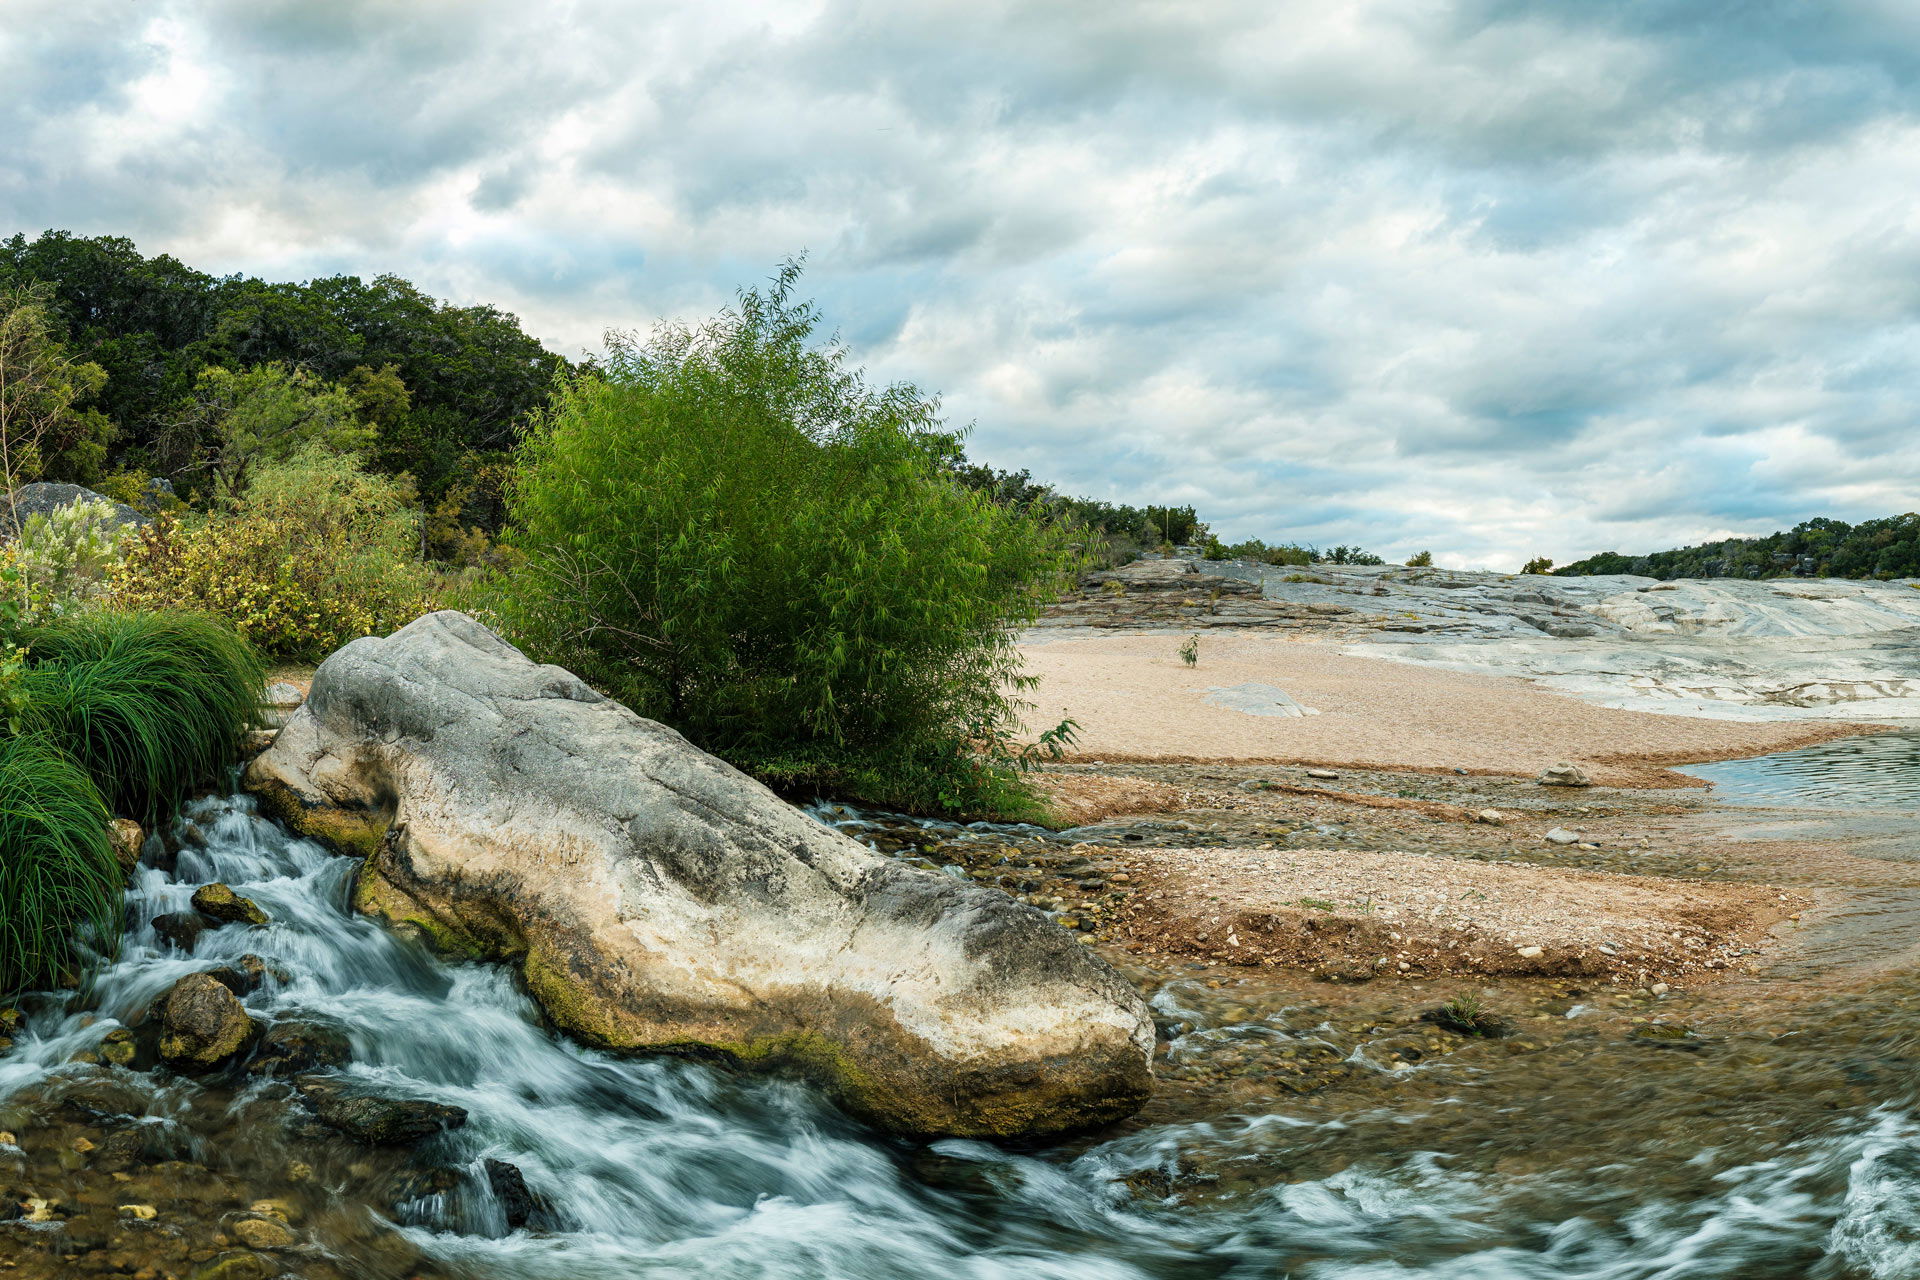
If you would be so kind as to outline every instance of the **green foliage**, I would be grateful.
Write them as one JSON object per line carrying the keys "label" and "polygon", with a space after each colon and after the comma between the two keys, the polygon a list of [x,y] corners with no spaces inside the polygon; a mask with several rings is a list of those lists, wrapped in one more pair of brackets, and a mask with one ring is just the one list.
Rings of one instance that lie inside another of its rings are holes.
{"label": "green foliage", "polygon": [[375,430],[359,417],[359,403],[345,388],[324,383],[307,373],[275,362],[239,371],[214,366],[200,372],[193,396],[169,425],[158,446],[157,456],[172,474],[207,471],[215,495],[230,500],[246,493],[254,469],[284,460],[304,448],[316,446],[335,453],[351,453],[373,445]]}
{"label": "green foliage", "polygon": [[0,736],[0,997],[54,983],[74,962],[73,940],[84,935],[102,949],[109,949],[119,937],[121,874],[107,839],[108,813],[96,786],[79,766],[41,737]]}
{"label": "green foliage", "polygon": [[1920,514],[1912,513],[1852,524],[1825,518],[1808,520],[1787,531],[1750,539],[1733,539],[1632,557],[1608,551],[1562,567],[1554,572],[1562,576],[1632,574],[1668,580],[1679,578],[1731,578],[1764,579],[1784,576],[1892,579],[1920,576]]}
{"label": "green foliage", "polygon": [[[347,387],[361,419],[376,427],[375,465],[388,474],[410,473],[431,502],[464,477],[475,457],[496,457],[512,444],[518,422],[543,401],[565,362],[522,331],[516,318],[489,306],[456,306],[436,301],[398,277],[337,277],[296,284],[207,275],[164,255],[146,258],[124,237],[87,238],[51,230],[31,241],[20,235],[0,242],[0,288],[41,285],[51,319],[83,361],[95,363],[107,377],[97,401],[107,427],[118,432],[111,464],[152,467],[161,431],[194,396],[198,377],[211,365],[236,371],[277,363]],[[501,513],[497,506],[470,515],[491,529]],[[85,474],[53,474],[48,477],[91,483]]]}
{"label": "green foliage", "polygon": [[1188,637],[1178,649],[1178,655],[1188,668],[1193,668],[1197,664],[1199,645],[1199,638],[1196,633]]}
{"label": "green foliage", "polygon": [[1313,549],[1296,544],[1285,544],[1269,546],[1260,539],[1250,539],[1227,548],[1233,559],[1257,561],[1271,565],[1307,565],[1313,563],[1317,557]]}
{"label": "green foliage", "polygon": [[129,530],[115,522],[113,507],[109,502],[88,500],[29,517],[7,553],[19,575],[17,581],[25,620],[37,621],[66,612],[98,595],[111,569],[119,563]]}
{"label": "green foliage", "polygon": [[1422,1020],[1460,1035],[1472,1037],[1499,1038],[1509,1034],[1513,1028],[1507,1021],[1490,1011],[1480,997],[1473,993],[1462,993],[1451,998],[1441,1005],[1422,1014]]}
{"label": "green foliage", "polygon": [[1430,551],[1423,550],[1409,557],[1406,563],[1406,567],[1433,567],[1433,557]]}
{"label": "green foliage", "polygon": [[836,343],[816,343],[817,312],[791,296],[798,269],[789,264],[769,291],[743,291],[736,306],[696,329],[664,325],[645,342],[618,338],[603,368],[568,381],[529,431],[510,491],[513,568],[488,584],[481,601],[538,656],[569,665],[637,710],[679,728],[701,746],[788,788],[826,788],[917,811],[1006,813],[1035,807],[1021,779],[1020,704],[1008,695],[1032,683],[1020,675],[1010,627],[1031,619],[1073,566],[1066,528],[956,483],[940,469],[953,438],[940,431],[936,404],[905,384],[872,388]]}
{"label": "green foliage", "polygon": [[23,633],[30,664],[20,680],[26,696],[24,726],[70,754],[91,777],[114,810],[150,824],[193,786],[213,781],[236,756],[244,733],[257,723],[264,669],[255,651],[226,624],[205,616],[89,611]]}
{"label": "green foliage", "polygon": [[1315,560],[1336,564],[1363,566],[1378,566],[1384,563],[1382,557],[1367,552],[1357,546],[1338,545],[1323,552],[1316,552]]}
{"label": "green foliage", "polygon": [[1536,557],[1527,561],[1521,570],[1521,574],[1542,575],[1553,573],[1553,561],[1546,557]]}
{"label": "green foliage", "polygon": [[113,431],[110,420],[86,404],[102,390],[108,376],[99,365],[78,359],[57,339],[47,287],[19,285],[0,289],[0,482],[8,492],[34,479],[87,483],[102,472]]}
{"label": "green foliage", "polygon": [[263,652],[282,659],[317,660],[355,637],[395,630],[431,606],[432,573],[414,558],[420,518],[408,505],[410,490],[397,480],[364,472],[354,459],[311,446],[291,458],[258,471],[240,501],[190,523],[165,515],[133,541],[111,580],[111,599],[127,609],[198,611],[223,618]]}
{"label": "green foliage", "polygon": [[1203,557],[1209,561],[1225,561],[1231,558],[1231,551],[1216,537],[1209,535],[1204,542]]}

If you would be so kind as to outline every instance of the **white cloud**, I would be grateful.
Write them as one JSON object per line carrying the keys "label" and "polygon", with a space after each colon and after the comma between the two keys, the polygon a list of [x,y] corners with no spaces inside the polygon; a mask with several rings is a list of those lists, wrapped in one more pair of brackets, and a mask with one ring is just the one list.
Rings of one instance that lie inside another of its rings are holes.
{"label": "white cloud", "polygon": [[943,391],[956,418],[978,422],[975,456],[1111,499],[1196,501],[1226,534],[1365,543],[1393,555],[1431,547],[1443,563],[1499,565],[1768,530],[1817,513],[1859,518],[1912,506],[1920,457],[1905,447],[1920,390],[1920,219],[1909,196],[1920,177],[1920,30],[1902,7],[1863,2],[1767,11],[1716,5],[1669,24],[1658,7],[1529,0],[1248,0],[1244,3],[611,3],[146,0],[133,22],[120,7],[3,0],[0,206],[12,228],[123,235],[207,269],[281,277],[393,271],[457,300],[499,302],[556,348],[575,355],[607,328],[704,313],[802,248],[821,303],[875,372]]}

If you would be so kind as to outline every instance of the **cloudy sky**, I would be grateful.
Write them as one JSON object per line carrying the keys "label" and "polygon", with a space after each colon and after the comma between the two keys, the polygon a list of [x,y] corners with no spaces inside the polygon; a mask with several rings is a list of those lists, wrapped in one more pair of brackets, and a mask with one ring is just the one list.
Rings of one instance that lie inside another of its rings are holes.
{"label": "cloudy sky", "polygon": [[1088,0],[765,3],[536,0],[0,0],[0,230],[121,234],[207,270],[282,278],[396,272],[449,299],[500,303],[565,354],[597,348],[603,330],[707,313],[795,252],[809,253],[808,287],[872,371],[940,391],[979,459],[1113,500],[1195,502],[1224,536],[1362,543],[1393,558],[1430,547],[1441,564],[1494,567],[1769,531],[1819,513],[1853,519],[1914,509],[1920,478],[1920,8],[1907,0]]}

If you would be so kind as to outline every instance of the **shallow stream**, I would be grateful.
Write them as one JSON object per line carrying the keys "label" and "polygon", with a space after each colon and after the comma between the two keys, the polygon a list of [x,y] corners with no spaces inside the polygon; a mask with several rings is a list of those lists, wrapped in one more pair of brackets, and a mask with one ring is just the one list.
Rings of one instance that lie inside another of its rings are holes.
{"label": "shallow stream", "polygon": [[[643,1277],[1046,1280],[1291,1276],[1321,1280],[1620,1280],[1920,1276],[1920,1128],[1910,1118],[1920,1077],[1920,986],[1908,981],[1832,999],[1785,1024],[1742,1020],[1732,1032],[1694,1031],[1612,990],[1508,1002],[1518,1035],[1466,1041],[1421,1025],[1386,987],[1358,1006],[1211,971],[1149,979],[1171,1077],[1196,1058],[1223,1063],[1205,1087],[1176,1087],[1124,1130],[1052,1148],[1016,1151],[974,1142],[902,1143],[865,1132],[791,1083],[738,1077],[681,1061],[618,1059],[551,1036],[504,968],[439,961],[346,909],[353,865],[258,818],[244,797],[201,802],[183,818],[173,870],[142,866],[129,897],[135,924],[121,956],[86,993],[28,1006],[29,1028],[0,1063],[0,1123],[29,1147],[56,1133],[80,1098],[89,1117],[116,1108],[160,1167],[134,1162],[119,1194],[159,1196],[198,1169],[294,1202],[302,1243],[273,1257],[287,1275],[605,1279]],[[258,1018],[328,1022],[352,1040],[354,1086],[467,1108],[469,1123],[404,1155],[374,1157],[311,1131],[285,1083],[241,1078],[205,1083],[83,1060],[181,974],[258,954],[270,976],[245,1002]],[[162,946],[149,922],[215,879],[258,901],[274,923],[209,932],[190,957]],[[484,1171],[487,1158],[516,1165],[542,1206],[528,1228],[511,1232]],[[144,1230],[214,1231],[222,1206],[200,1218],[166,1200],[152,1223],[126,1223],[114,1247],[137,1262]],[[1,1224],[0,1250],[78,1255],[57,1222]],[[1305,1092],[1293,1067],[1305,1060],[1339,1069]]]}
{"label": "shallow stream", "polygon": [[1830,740],[1811,747],[1750,758],[1683,767],[1680,771],[1713,782],[1717,799],[1728,803],[1855,810],[1895,810],[1920,812],[1920,729]]}

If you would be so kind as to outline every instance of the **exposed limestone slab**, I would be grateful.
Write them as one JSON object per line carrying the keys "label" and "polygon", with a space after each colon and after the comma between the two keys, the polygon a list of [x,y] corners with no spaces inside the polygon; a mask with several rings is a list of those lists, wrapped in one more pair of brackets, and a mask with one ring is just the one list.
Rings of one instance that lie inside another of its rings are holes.
{"label": "exposed limestone slab", "polygon": [[1149,1093],[1153,1029],[1144,1001],[1121,976],[1036,910],[991,891],[888,860],[815,821],[673,732],[598,694],[562,668],[536,665],[469,616],[442,611],[386,637],[358,640],[331,656],[315,676],[308,699],[248,771],[249,785],[291,825],[368,857],[355,894],[359,909],[422,932],[443,948],[518,964],[535,998],[560,1027],[591,1043],[621,1049],[679,1052],[796,1069],[822,1082],[852,1109],[898,1132],[990,1136],[1048,1133],[1111,1121],[1136,1109]]}

